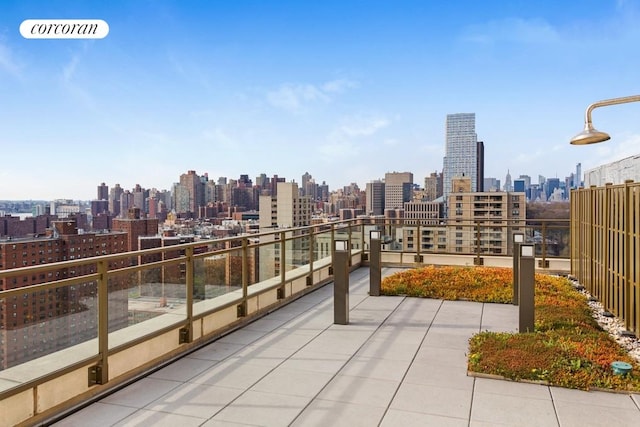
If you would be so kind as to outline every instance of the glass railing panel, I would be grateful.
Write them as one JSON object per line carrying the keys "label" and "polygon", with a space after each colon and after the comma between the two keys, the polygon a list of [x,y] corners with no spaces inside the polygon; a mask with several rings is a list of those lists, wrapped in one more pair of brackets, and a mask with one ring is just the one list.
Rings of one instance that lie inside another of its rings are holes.
{"label": "glass railing panel", "polygon": [[383,251],[403,251],[403,227],[394,220],[394,224],[386,224],[381,226],[382,234],[381,238],[382,248]]}
{"label": "glass railing panel", "polygon": [[468,225],[470,240],[470,249],[472,254],[497,255],[507,255],[511,246],[509,242],[509,234],[507,224],[497,224],[494,222],[478,221],[473,224]]}
{"label": "glass railing panel", "polygon": [[364,235],[362,227],[360,225],[352,224],[351,227],[351,249],[361,251],[365,249],[365,242],[369,237]]}
{"label": "glass railing panel", "polygon": [[[0,346],[3,350],[0,354],[0,371],[59,351],[93,339],[97,337],[97,291],[96,282],[87,282],[32,292],[26,292],[0,300],[5,315],[0,317]],[[97,342],[94,350],[97,354]]]}
{"label": "glass railing panel", "polygon": [[[225,253],[225,276],[223,285],[227,291],[241,288],[243,283],[243,256],[242,249],[238,248]],[[250,275],[249,271],[246,272]]]}
{"label": "glass railing panel", "polygon": [[[439,226],[437,234],[437,241],[440,248],[444,245],[447,252],[458,255],[473,255],[477,254],[478,240],[478,224],[467,221],[450,221],[445,225],[446,231],[442,234],[442,226]],[[482,232],[482,226],[479,231]],[[479,252],[482,253],[482,248]]]}
{"label": "glass railing panel", "polygon": [[313,253],[314,261],[318,261],[318,260],[331,257],[332,250],[332,246],[331,237],[332,234],[330,229],[326,229],[325,231],[317,232],[314,237],[314,246]]}
{"label": "glass railing panel", "polygon": [[290,271],[305,266],[309,265],[309,259],[311,240],[310,236],[307,233],[297,232],[286,233],[287,238],[283,246],[284,248],[284,267],[285,271]]}
{"label": "glass railing panel", "polygon": [[167,313],[175,313],[181,309],[183,313],[186,303],[186,267],[185,260],[166,261],[160,266],[143,267],[137,271],[112,272],[109,276],[109,331],[112,332],[131,325],[137,324]]}
{"label": "glass railing panel", "polygon": [[570,255],[570,227],[568,223],[557,221],[548,221],[546,222],[534,222],[528,227],[530,231],[527,235],[527,241],[536,245],[536,255],[540,256],[544,255],[548,257],[564,257],[568,258]]}
{"label": "glass railing panel", "polygon": [[242,253],[238,250],[234,250],[230,252],[213,253],[204,257],[199,257],[195,260],[194,267],[194,298],[195,302],[207,299],[212,299],[241,288],[242,284]]}
{"label": "glass railing panel", "polygon": [[336,228],[334,232],[334,240],[340,240],[349,241],[350,237],[349,229],[346,227],[339,227],[341,228]]}
{"label": "glass railing panel", "polygon": [[547,256],[569,258],[570,256],[570,228],[569,224],[553,223],[547,224],[547,245],[546,252]]}
{"label": "glass railing panel", "polygon": [[383,227],[367,223],[369,224],[365,224],[362,228],[363,229],[362,236],[363,246],[367,252],[370,248],[371,236],[371,232],[374,231],[380,231],[384,228]]}
{"label": "glass railing panel", "polygon": [[274,235],[260,236],[260,246],[253,251],[252,256],[255,257],[255,273],[256,280],[253,282],[264,281],[280,276],[280,268],[282,247],[282,243],[278,240],[274,240]]}

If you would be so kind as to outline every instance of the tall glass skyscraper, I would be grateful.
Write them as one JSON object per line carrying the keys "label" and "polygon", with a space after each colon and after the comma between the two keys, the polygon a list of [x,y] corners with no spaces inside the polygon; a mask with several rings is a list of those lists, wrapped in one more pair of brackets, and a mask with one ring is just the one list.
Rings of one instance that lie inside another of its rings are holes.
{"label": "tall glass skyscraper", "polygon": [[458,113],[447,115],[446,122],[446,141],[445,154],[443,166],[443,192],[444,200],[447,200],[452,188],[452,179],[465,176],[471,178],[471,189],[473,192],[478,191],[479,153],[479,146],[475,129],[475,113]]}

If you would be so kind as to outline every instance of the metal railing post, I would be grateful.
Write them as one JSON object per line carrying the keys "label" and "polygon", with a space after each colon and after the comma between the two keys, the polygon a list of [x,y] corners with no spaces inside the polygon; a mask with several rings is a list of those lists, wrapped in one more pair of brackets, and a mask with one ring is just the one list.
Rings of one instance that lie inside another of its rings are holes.
{"label": "metal railing post", "polygon": [[331,240],[330,238],[331,250],[332,255],[333,257],[333,252],[335,252],[335,243],[334,245],[335,239],[335,225],[333,224],[331,224]]}
{"label": "metal railing post", "polygon": [[248,265],[248,249],[247,245],[248,241],[246,238],[243,238],[242,243],[242,302],[237,305],[237,317],[243,317],[247,315],[248,286],[248,276],[247,271],[245,265]]}
{"label": "metal railing post", "polygon": [[242,272],[241,270],[242,278],[242,283],[243,289],[248,288],[249,284],[249,258],[248,253],[249,255],[248,244],[248,238],[244,237],[242,240]]}
{"label": "metal railing post", "polygon": [[285,283],[286,267],[287,258],[286,253],[286,234],[283,230],[279,235],[280,241],[280,283],[283,287]]}
{"label": "metal railing post", "polygon": [[481,238],[480,225],[480,221],[476,221],[476,257],[474,260],[474,264],[479,266],[484,264],[483,263],[483,259],[481,257]]}
{"label": "metal railing post", "polygon": [[314,258],[315,236],[315,227],[309,229],[309,274],[306,280],[306,285],[309,286],[313,285],[313,281],[314,267],[313,269],[314,262]]}
{"label": "metal railing post", "polygon": [[547,254],[547,225],[546,221],[542,220],[542,249],[541,253],[542,257],[541,262],[541,268],[547,268],[549,267],[548,262],[546,258]]}
{"label": "metal railing post", "polygon": [[190,246],[185,249],[186,277],[186,319],[187,323],[185,327],[180,330],[180,336],[179,343],[189,343],[193,341],[193,328],[192,324],[193,320],[193,313],[194,295],[195,279],[194,250],[193,246]]}
{"label": "metal railing post", "polygon": [[88,382],[89,386],[107,383],[109,378],[108,369],[108,357],[109,353],[108,340],[108,325],[109,321],[108,304],[108,265],[106,261],[98,261],[97,266],[97,270],[99,277],[97,281],[98,305],[98,352],[100,356],[100,360],[97,365],[89,367]]}
{"label": "metal railing post", "polygon": [[422,263],[423,261],[423,257],[421,254],[422,239],[421,232],[421,224],[419,220],[417,223],[417,229],[416,234],[417,234],[414,239],[416,246],[416,255],[415,262],[418,263]]}
{"label": "metal railing post", "polygon": [[519,301],[519,282],[520,250],[520,246],[524,241],[524,233],[513,233],[512,237],[513,245],[513,270],[512,274],[513,286],[513,290],[512,305],[518,305]]}
{"label": "metal railing post", "polygon": [[[348,236],[348,247],[350,250],[353,246],[352,226],[351,222],[350,224],[349,222],[347,230]],[[349,249],[348,266],[350,266],[352,265],[351,254]]]}

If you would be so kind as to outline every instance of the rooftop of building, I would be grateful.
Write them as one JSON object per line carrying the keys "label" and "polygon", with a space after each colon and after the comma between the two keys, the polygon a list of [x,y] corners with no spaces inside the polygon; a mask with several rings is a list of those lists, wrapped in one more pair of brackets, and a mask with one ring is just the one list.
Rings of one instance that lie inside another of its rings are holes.
{"label": "rooftop of building", "polygon": [[[467,371],[468,338],[480,331],[517,331],[519,307],[511,305],[396,297],[369,297],[369,268],[359,268],[350,274],[349,321],[346,325],[334,324],[333,285],[329,284],[169,364],[158,368],[142,378],[57,421],[56,426],[174,425],[189,426],[242,425],[283,426],[293,425],[468,426],[498,426],[640,425],[640,395],[574,390],[551,386],[471,376]],[[395,269],[385,268],[383,274],[391,274]]]}

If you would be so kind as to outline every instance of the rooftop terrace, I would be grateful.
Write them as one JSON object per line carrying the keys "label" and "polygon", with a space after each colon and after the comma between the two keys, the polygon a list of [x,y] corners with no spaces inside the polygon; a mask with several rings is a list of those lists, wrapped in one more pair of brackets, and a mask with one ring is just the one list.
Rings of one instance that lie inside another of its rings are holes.
{"label": "rooftop terrace", "polygon": [[[468,338],[480,331],[516,331],[518,324],[518,307],[510,305],[393,297],[369,297],[369,268],[359,268],[350,273],[349,325],[333,324],[333,287],[331,283],[212,342],[75,412],[56,420],[55,426],[148,426],[205,426],[240,425],[285,426],[289,425],[404,426],[573,426],[604,425],[625,426],[640,425],[640,395],[603,392],[590,392],[471,376],[467,372]],[[391,274],[395,269],[384,268],[383,275]]]}

